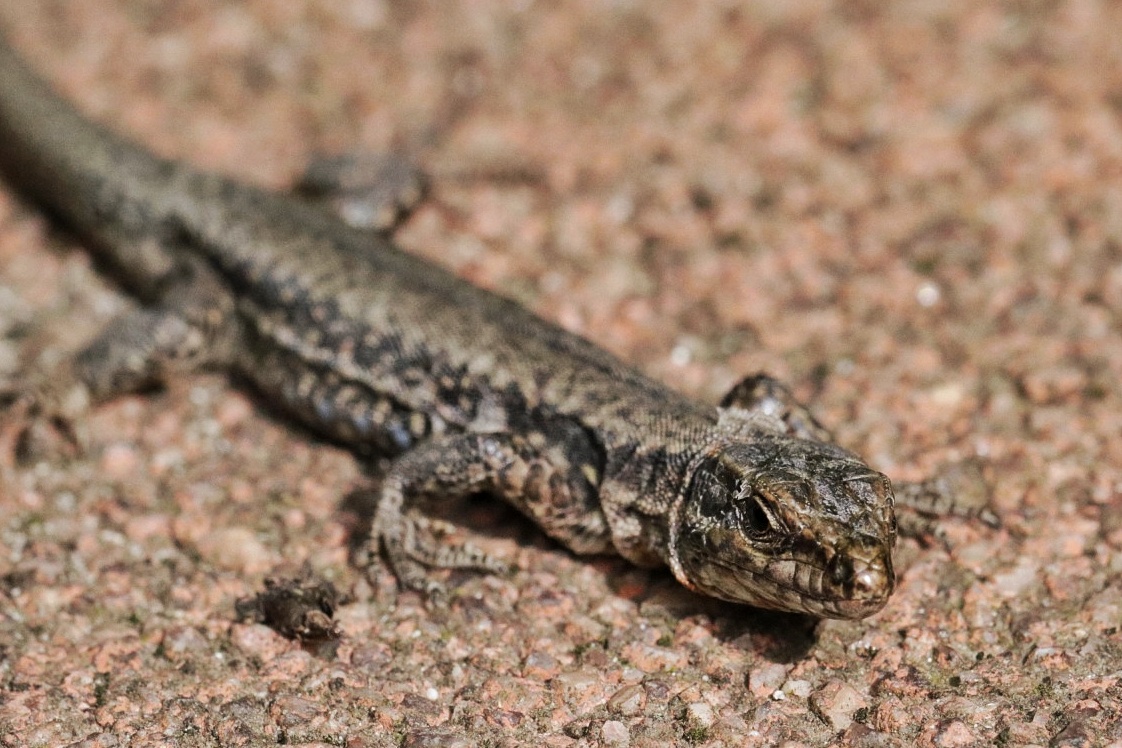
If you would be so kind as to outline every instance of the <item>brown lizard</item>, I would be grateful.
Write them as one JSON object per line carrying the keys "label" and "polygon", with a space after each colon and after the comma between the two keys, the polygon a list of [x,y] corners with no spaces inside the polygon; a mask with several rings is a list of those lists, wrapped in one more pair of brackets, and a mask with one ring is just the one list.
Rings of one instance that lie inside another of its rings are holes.
{"label": "brown lizard", "polygon": [[[78,234],[147,306],[118,320],[73,361],[61,386],[69,401],[103,401],[178,372],[210,365],[236,372],[268,399],[303,422],[362,453],[373,452],[393,458],[378,490],[371,547],[384,553],[402,585],[438,593],[430,568],[501,566],[473,548],[439,543],[415,500],[484,491],[503,498],[576,554],[615,552],[641,566],[667,565],[682,584],[707,595],[757,606],[842,618],[861,618],[882,609],[895,585],[892,552],[897,530],[890,480],[838,445],[781,384],[763,374],[747,378],[716,405],[694,401],[628,367],[590,342],[394,247],[385,234],[349,225],[320,207],[157,157],[77,114],[0,42],[0,168],[9,182]],[[35,400],[43,418],[53,413],[49,397]]]}

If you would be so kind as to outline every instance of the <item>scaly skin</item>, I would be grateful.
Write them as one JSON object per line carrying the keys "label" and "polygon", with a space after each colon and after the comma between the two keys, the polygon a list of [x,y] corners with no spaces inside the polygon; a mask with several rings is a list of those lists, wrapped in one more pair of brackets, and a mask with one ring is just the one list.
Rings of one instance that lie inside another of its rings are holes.
{"label": "scaly skin", "polygon": [[[859,618],[881,610],[895,586],[891,555],[896,530],[890,481],[832,442],[827,432],[775,381],[758,375],[737,386],[719,407],[693,401],[632,369],[585,340],[395,248],[384,235],[350,226],[318,207],[164,160],[86,120],[53,93],[0,42],[0,167],[10,183],[80,235],[148,307],[118,321],[74,360],[62,383],[96,403],[179,371],[210,365],[229,369],[300,420],[356,450],[394,458],[378,493],[372,546],[385,553],[402,585],[440,593],[429,572],[432,567],[499,567],[472,548],[439,545],[413,504],[420,495],[449,496],[484,490],[508,501],[576,553],[615,552],[642,566],[666,564],[684,585],[709,595],[747,604],[830,617]],[[39,392],[29,396],[41,416],[52,416],[53,398]]]}

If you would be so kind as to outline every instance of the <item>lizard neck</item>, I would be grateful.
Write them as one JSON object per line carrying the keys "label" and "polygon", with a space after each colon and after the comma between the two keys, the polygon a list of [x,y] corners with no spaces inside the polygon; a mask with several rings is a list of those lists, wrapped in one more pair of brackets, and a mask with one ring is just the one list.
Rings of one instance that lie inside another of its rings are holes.
{"label": "lizard neck", "polygon": [[665,427],[657,438],[625,444],[609,451],[604,480],[601,486],[601,504],[612,533],[612,542],[617,552],[632,563],[647,567],[670,566],[680,580],[688,586],[676,565],[673,552],[682,505],[687,494],[691,477],[698,464],[723,443],[722,434],[714,427],[703,429],[682,426],[677,438],[667,438]]}

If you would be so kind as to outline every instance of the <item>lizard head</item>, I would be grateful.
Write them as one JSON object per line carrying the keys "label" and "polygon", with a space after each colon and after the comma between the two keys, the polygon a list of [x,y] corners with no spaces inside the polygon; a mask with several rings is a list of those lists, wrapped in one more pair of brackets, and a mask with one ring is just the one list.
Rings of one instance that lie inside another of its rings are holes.
{"label": "lizard head", "polygon": [[895,585],[891,554],[897,532],[890,481],[849,452],[830,444],[782,435],[760,434],[725,444],[700,459],[672,524],[669,562],[676,576],[687,586],[711,596],[755,606],[852,620],[873,614],[884,606]]}

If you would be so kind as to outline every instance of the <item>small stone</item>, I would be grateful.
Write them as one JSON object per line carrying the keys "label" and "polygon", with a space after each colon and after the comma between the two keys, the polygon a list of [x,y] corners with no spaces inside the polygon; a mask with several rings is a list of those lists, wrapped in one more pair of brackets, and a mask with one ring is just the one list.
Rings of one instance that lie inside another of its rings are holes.
{"label": "small stone", "polygon": [[165,514],[153,513],[133,516],[126,519],[124,527],[125,534],[131,542],[141,542],[153,538],[170,535],[171,519]]}
{"label": "small stone", "polygon": [[601,732],[602,741],[606,745],[612,745],[625,746],[629,744],[630,737],[628,729],[625,724],[617,720],[608,720],[602,725]]}
{"label": "small stone", "polygon": [[270,564],[269,551],[250,529],[243,527],[227,527],[216,529],[198,540],[197,549],[201,556],[209,562],[221,568],[245,574],[259,573],[269,568]]}
{"label": "small stone", "polygon": [[116,478],[124,478],[135,473],[138,469],[139,457],[136,449],[128,444],[116,443],[107,447],[103,453],[101,461],[102,468],[107,475]]}
{"label": "small stone", "polygon": [[964,723],[957,720],[948,723],[941,728],[935,737],[934,744],[942,748],[961,748],[978,744],[978,739]]}
{"label": "small stone", "polygon": [[867,701],[862,695],[849,685],[839,680],[832,680],[810,697],[810,704],[812,711],[836,730],[845,730],[852,724],[854,712],[867,706]]}
{"label": "small stone", "polygon": [[758,698],[768,697],[782,685],[786,678],[789,667],[781,664],[772,664],[765,665],[750,672],[748,678],[748,688]]}
{"label": "small stone", "polygon": [[200,655],[209,651],[210,645],[206,638],[195,628],[188,626],[170,628],[164,634],[161,640],[162,649],[166,657],[173,662],[182,662],[192,656]]}
{"label": "small stone", "polygon": [[525,715],[520,712],[510,710],[496,709],[484,709],[484,717],[488,723],[504,728],[511,729],[518,727],[524,721]]}
{"label": "small stone", "polygon": [[1027,589],[1038,582],[1040,565],[1039,561],[1032,559],[1021,559],[1011,571],[995,574],[993,578],[994,587],[999,594],[1010,599],[1022,596]]}
{"label": "small stone", "polygon": [[784,684],[782,690],[789,695],[800,698],[808,698],[812,691],[812,685],[809,681],[800,679],[789,679]]}
{"label": "small stone", "polygon": [[402,748],[471,748],[474,744],[462,735],[437,728],[417,730],[406,735],[402,744]]}
{"label": "small stone", "polygon": [[625,716],[632,716],[642,711],[646,704],[647,696],[645,689],[640,684],[631,684],[620,689],[607,701],[608,711]]}
{"label": "small stone", "polygon": [[285,642],[264,624],[235,624],[231,629],[230,636],[231,642],[236,649],[248,656],[254,656],[266,662],[274,659],[287,649]]}
{"label": "small stone", "polygon": [[602,703],[606,700],[605,691],[607,685],[604,681],[602,674],[594,670],[583,670],[562,673],[552,680],[550,685],[564,700],[566,705],[578,712],[591,709],[593,705]]}
{"label": "small stone", "polygon": [[326,710],[320,703],[302,697],[289,694],[277,698],[270,709],[270,715],[281,728],[291,728],[306,724],[322,714]]}
{"label": "small stone", "polygon": [[711,706],[703,702],[695,702],[688,705],[686,711],[687,720],[691,726],[704,728],[708,728],[712,726],[715,720],[715,715]]}
{"label": "small stone", "polygon": [[531,652],[526,659],[523,668],[523,676],[529,678],[545,681],[555,677],[560,671],[560,666],[557,660],[550,655],[542,652]]}
{"label": "small stone", "polygon": [[624,647],[622,654],[631,664],[645,672],[649,673],[682,668],[688,664],[688,657],[685,652],[664,647],[639,643],[631,643]]}

